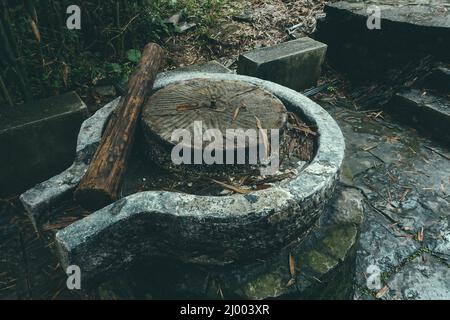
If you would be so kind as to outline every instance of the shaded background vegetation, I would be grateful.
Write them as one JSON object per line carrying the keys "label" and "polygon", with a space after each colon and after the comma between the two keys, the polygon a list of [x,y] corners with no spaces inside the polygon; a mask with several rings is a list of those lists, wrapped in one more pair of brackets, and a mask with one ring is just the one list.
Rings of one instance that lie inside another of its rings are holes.
{"label": "shaded background vegetation", "polygon": [[[180,13],[183,20],[196,22],[196,32],[203,32],[215,24],[221,8],[226,0],[103,0],[76,1],[70,0],[0,0],[0,106],[17,104],[34,99],[46,97],[75,89],[82,92],[91,86],[100,84],[125,83],[134,65],[139,60],[141,48],[150,40],[163,45],[167,37],[180,31],[173,24],[167,23],[167,18],[176,13]],[[81,30],[68,30],[65,22],[69,16],[66,12],[67,6],[77,4],[81,9]]]}

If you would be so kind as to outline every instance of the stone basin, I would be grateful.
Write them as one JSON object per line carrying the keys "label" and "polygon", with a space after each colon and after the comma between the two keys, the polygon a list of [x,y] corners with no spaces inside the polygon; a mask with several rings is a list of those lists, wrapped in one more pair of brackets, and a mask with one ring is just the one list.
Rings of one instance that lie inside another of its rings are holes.
{"label": "stone basin", "polygon": [[[206,265],[229,265],[262,258],[304,237],[322,214],[333,195],[344,155],[345,143],[340,129],[330,115],[317,104],[295,91],[271,82],[250,77],[230,74],[213,74],[193,72],[160,76],[155,83],[154,90],[158,90],[170,84],[195,78],[244,81],[259,86],[273,94],[283,102],[288,110],[297,114],[316,126],[318,134],[318,148],[312,161],[306,166],[298,166],[295,175],[280,182],[268,189],[227,196],[205,196],[165,191],[148,191],[135,193],[97,211],[57,232],[56,241],[62,265],[78,265],[81,269],[85,280],[95,278],[101,274],[122,269],[133,261],[151,257],[174,257],[184,262]],[[22,203],[34,222],[47,214],[65,198],[70,196],[86,170],[100,140],[103,127],[109,116],[117,105],[117,99],[101,109],[83,123],[78,139],[77,156],[72,166],[62,173],[38,185],[21,196]]]}

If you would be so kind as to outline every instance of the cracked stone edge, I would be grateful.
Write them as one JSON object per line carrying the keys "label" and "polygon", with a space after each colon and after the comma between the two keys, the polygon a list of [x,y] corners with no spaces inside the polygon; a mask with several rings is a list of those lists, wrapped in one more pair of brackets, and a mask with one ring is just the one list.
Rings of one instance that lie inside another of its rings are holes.
{"label": "cracked stone edge", "polygon": [[[345,144],[341,130],[332,117],[318,105],[296,91],[271,82],[251,77],[231,74],[212,74],[197,72],[186,72],[158,77],[153,89],[157,90],[171,83],[196,78],[211,78],[225,80],[241,80],[260,86],[278,96],[292,111],[302,114],[317,125],[319,136],[318,152],[312,162],[295,178],[282,182],[278,187],[252,192],[259,199],[250,201],[243,195],[236,195],[220,197],[209,197],[167,192],[149,191],[133,194],[97,211],[59,231],[55,236],[63,265],[78,263],[93,274],[115,267],[108,265],[112,257],[121,258],[123,262],[132,261],[138,254],[135,248],[124,247],[121,253],[111,250],[105,252],[104,245],[92,246],[93,241],[120,222],[139,218],[146,212],[145,220],[157,222],[161,220],[161,216],[183,217],[201,222],[198,226],[205,235],[211,234],[212,230],[207,230],[208,221],[220,221],[221,231],[226,232],[239,220],[238,226],[252,225],[256,227],[261,226],[261,221],[291,223],[297,234],[300,229],[313,224],[321,214],[326,204],[330,199],[335,187],[344,156]],[[101,109],[83,123],[78,140],[76,160],[72,166],[62,173],[40,184],[24,193],[20,199],[32,219],[49,210],[62,198],[71,193],[83,176],[101,138],[101,133],[108,116],[118,104],[118,98]],[[214,257],[207,257],[208,263],[215,263]],[[186,255],[191,261],[197,257]]]}

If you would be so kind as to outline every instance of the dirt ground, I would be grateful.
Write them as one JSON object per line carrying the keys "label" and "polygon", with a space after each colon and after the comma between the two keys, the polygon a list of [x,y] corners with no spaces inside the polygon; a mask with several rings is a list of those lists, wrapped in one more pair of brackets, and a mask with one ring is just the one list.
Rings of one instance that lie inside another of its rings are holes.
{"label": "dirt ground", "polygon": [[[323,8],[326,2],[322,0],[295,0],[291,1],[271,0],[246,0],[244,1],[231,1],[224,6],[223,14],[218,20],[217,26],[205,35],[200,35],[196,32],[189,32],[169,38],[165,44],[169,49],[169,68],[181,67],[213,60],[217,60],[226,66],[233,68],[240,53],[256,48],[269,46],[286,41],[295,37],[307,35],[314,31],[316,27],[316,19],[323,15]],[[293,32],[292,36],[288,36],[287,28],[297,26]]]}

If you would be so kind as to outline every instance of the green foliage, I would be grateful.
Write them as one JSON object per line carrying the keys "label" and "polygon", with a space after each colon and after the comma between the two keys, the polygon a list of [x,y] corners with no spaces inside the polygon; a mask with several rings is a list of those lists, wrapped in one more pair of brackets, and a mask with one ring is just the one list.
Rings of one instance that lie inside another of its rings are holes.
{"label": "green foliage", "polygon": [[126,54],[127,54],[127,59],[131,62],[137,63],[140,59],[141,55],[141,52],[139,50],[133,49],[129,49],[131,50],[128,50]]}
{"label": "green foliage", "polygon": [[[70,0],[51,0],[17,1],[0,0],[0,26],[5,26],[5,32],[0,28],[0,77],[5,85],[0,92],[0,105],[8,104],[11,97],[15,104],[25,100],[25,95],[30,93],[35,98],[46,97],[70,90],[82,90],[96,84],[107,82],[111,83],[126,82],[133,68],[139,60],[142,47],[150,41],[164,45],[164,40],[177,32],[165,20],[175,13],[181,13],[183,18],[199,25],[194,32],[203,33],[209,28],[217,25],[221,8],[226,0],[90,0],[78,2],[81,9],[81,30],[67,30],[66,25],[66,8],[74,3]],[[1,35],[5,34],[6,40]]]}

